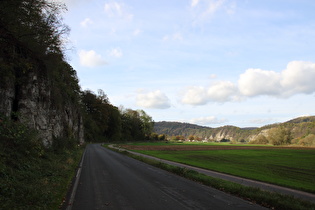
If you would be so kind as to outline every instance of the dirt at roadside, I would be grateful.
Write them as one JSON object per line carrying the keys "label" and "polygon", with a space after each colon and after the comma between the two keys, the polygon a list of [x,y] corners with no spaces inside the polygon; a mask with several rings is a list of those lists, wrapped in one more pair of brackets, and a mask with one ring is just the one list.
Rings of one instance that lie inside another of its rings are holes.
{"label": "dirt at roadside", "polygon": [[315,148],[309,147],[277,147],[257,146],[225,146],[199,145],[158,145],[154,146],[148,145],[121,145],[119,146],[128,150],[147,150],[168,151],[188,151],[209,150],[246,150],[250,149],[251,150],[266,149],[270,150],[271,149],[288,149],[309,150],[315,150]]}

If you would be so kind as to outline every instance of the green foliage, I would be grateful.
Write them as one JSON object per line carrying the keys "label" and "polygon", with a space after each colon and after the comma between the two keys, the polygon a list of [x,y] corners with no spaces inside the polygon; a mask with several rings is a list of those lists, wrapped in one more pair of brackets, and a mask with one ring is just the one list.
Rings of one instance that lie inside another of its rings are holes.
{"label": "green foliage", "polygon": [[[178,136],[185,136],[185,138],[193,140],[200,139],[206,139],[209,141],[214,141],[213,137],[219,134],[219,136],[224,136],[233,137],[233,142],[240,142],[245,143],[249,142],[252,144],[268,144],[270,143],[275,145],[296,144],[307,146],[311,146],[312,142],[309,137],[306,142],[302,140],[310,134],[315,134],[315,116],[308,117],[303,117],[294,119],[284,123],[279,124],[275,124],[264,126],[260,128],[240,128],[233,126],[226,126],[215,128],[208,127],[185,123],[173,122],[156,122],[154,127],[154,131],[159,134],[165,134],[169,136],[174,136],[173,140]],[[271,130],[271,137],[270,139],[266,133],[267,130]],[[258,136],[254,140],[250,142],[253,136]],[[310,143],[306,143],[310,141]]]}
{"label": "green foliage", "polygon": [[59,3],[43,0],[2,0],[0,3],[0,25],[5,31],[13,36],[15,40],[30,49],[39,56],[44,56],[49,53],[57,53],[61,54],[62,48],[62,36],[70,30],[62,22],[61,13],[66,9],[64,5]]}
{"label": "green foliage", "polygon": [[159,136],[158,134],[158,140],[161,141],[165,141],[167,138],[168,137],[164,134],[160,134]]}
{"label": "green foliage", "polygon": [[114,141],[141,141],[150,138],[152,132],[153,126],[153,119],[142,110],[123,109],[119,110],[116,106],[111,105],[105,93],[101,90],[99,90],[97,95],[91,91],[87,90],[82,92],[82,100],[84,112],[84,117],[85,137],[87,141],[95,142]]}
{"label": "green foliage", "polygon": [[155,141],[159,140],[159,135],[156,133],[152,133],[150,137],[151,140]]}
{"label": "green foliage", "polygon": [[268,139],[263,135],[261,134],[257,136],[254,140],[249,143],[253,144],[268,144],[269,143]]}
{"label": "green foliage", "polygon": [[303,146],[315,146],[315,136],[314,134],[310,134],[305,137],[299,140],[299,144]]}
{"label": "green foliage", "polygon": [[57,209],[65,196],[83,150],[76,149],[68,150],[63,149],[56,153],[52,150],[48,150],[43,147],[42,141],[37,135],[36,131],[27,127],[22,123],[0,116],[0,209]]}
{"label": "green foliage", "polygon": [[5,161],[11,161],[11,158],[17,158],[21,155],[24,156],[26,155],[34,157],[42,156],[41,155],[43,152],[43,147],[41,139],[37,136],[37,132],[34,130],[29,128],[23,124],[15,121],[13,121],[4,116],[0,115],[0,142],[2,146],[0,155],[3,154],[9,154],[14,156],[9,158]]}
{"label": "green foliage", "polygon": [[281,126],[277,128],[273,128],[269,130],[268,134],[268,138],[271,144],[272,143],[274,145],[286,145],[290,144],[292,139],[291,135],[291,131],[283,126]]}

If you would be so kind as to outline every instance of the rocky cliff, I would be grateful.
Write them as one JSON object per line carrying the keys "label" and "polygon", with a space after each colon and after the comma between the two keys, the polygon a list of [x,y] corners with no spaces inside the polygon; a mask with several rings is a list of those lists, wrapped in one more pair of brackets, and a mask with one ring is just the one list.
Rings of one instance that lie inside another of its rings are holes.
{"label": "rocky cliff", "polygon": [[61,58],[55,59],[54,65],[49,65],[47,57],[38,57],[29,49],[9,34],[2,30],[0,34],[0,114],[22,122],[26,124],[31,128],[38,130],[40,136],[43,140],[44,145],[49,148],[53,143],[54,139],[61,138],[73,138],[79,143],[83,143],[83,125],[79,102],[78,89],[71,87],[67,89],[68,85],[77,83],[75,72],[68,72],[72,69],[67,65],[66,66]]}

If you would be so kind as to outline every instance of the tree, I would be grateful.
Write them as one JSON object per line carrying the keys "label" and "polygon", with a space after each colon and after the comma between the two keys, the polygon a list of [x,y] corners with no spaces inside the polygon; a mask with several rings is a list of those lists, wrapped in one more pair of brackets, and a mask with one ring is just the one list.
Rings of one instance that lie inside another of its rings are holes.
{"label": "tree", "polygon": [[142,110],[138,110],[139,115],[142,123],[142,129],[144,133],[144,134],[147,138],[150,137],[151,133],[152,133],[154,125],[154,122],[151,116],[149,116],[146,112]]}
{"label": "tree", "polygon": [[50,53],[57,53],[62,55],[63,45],[63,36],[68,34],[69,29],[62,21],[61,13],[66,10],[65,4],[59,3],[54,1],[40,0],[0,0],[0,28],[2,28],[19,42],[30,49],[38,55],[36,56],[44,57]]}
{"label": "tree", "polygon": [[159,135],[156,133],[151,133],[151,138],[150,139],[154,141],[160,140],[159,139]]}
{"label": "tree", "polygon": [[167,139],[166,135],[165,134],[161,134],[158,136],[158,140],[163,141]]}
{"label": "tree", "polygon": [[267,138],[262,134],[258,135],[251,143],[254,144],[268,144],[269,142]]}
{"label": "tree", "polygon": [[291,131],[283,126],[281,126],[279,127],[270,129],[268,133],[268,137],[269,141],[270,142],[274,145],[285,145],[290,144],[292,139],[291,132]]}

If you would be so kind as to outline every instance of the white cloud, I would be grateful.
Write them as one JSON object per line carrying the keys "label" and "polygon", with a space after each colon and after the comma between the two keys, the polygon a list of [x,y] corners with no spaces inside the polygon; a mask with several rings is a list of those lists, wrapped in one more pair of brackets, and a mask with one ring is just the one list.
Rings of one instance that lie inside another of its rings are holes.
{"label": "white cloud", "polygon": [[248,69],[244,74],[240,75],[240,78],[238,82],[240,91],[244,96],[250,96],[252,97],[261,95],[265,95],[279,97],[288,97],[292,96],[296,94],[310,94],[315,92],[315,63],[302,61],[293,61],[288,64],[286,69],[279,73],[272,71],[263,70],[259,69]]}
{"label": "white cloud", "polygon": [[238,100],[239,96],[237,87],[232,82],[226,81],[219,81],[208,87],[197,86],[189,87],[186,90],[183,96],[181,101],[183,104],[198,105],[203,105],[211,101],[216,102],[223,103],[221,102],[233,101]]}
{"label": "white cloud", "polygon": [[198,105],[203,105],[207,103],[208,101],[207,92],[206,88],[199,86],[194,86],[192,87],[188,87],[185,92],[183,96],[181,101],[183,104]]}
{"label": "white cloud", "polygon": [[258,69],[248,69],[245,73],[241,74],[238,83],[240,92],[245,96],[269,95],[277,95],[281,92],[281,88],[280,84],[281,74],[273,71],[269,71]]}
{"label": "white cloud", "polygon": [[229,81],[219,81],[221,82],[217,82],[208,88],[207,95],[209,96],[207,96],[209,100],[217,102],[225,102],[238,99],[238,90],[236,86],[236,85]]}
{"label": "white cloud", "polygon": [[122,3],[114,2],[107,2],[109,3],[105,3],[104,8],[105,13],[110,17],[113,18],[122,18],[128,20],[132,20],[133,18],[133,14],[129,13],[126,5]]}
{"label": "white cloud", "polygon": [[148,93],[139,92],[136,99],[137,101],[137,105],[146,108],[165,109],[170,108],[170,101],[168,97],[163,93],[159,90],[155,90],[157,91],[148,92]]}
{"label": "white cloud", "polygon": [[282,73],[281,85],[285,91],[283,94],[285,96],[290,96],[296,94],[302,93],[309,94],[315,92],[315,63],[310,62],[296,61],[291,61],[287,66],[287,67]]}
{"label": "white cloud", "polygon": [[211,86],[207,87],[197,86],[199,87],[188,87],[184,93],[181,101],[183,104],[198,105],[203,105],[209,102],[219,102],[219,103],[231,101],[238,101],[246,97],[269,96],[280,98],[286,98],[298,94],[311,94],[315,92],[315,63],[302,61],[293,61],[288,64],[286,69],[279,73],[279,72],[257,69],[249,69],[239,76],[239,79],[237,85],[229,81],[221,81],[213,83]]}
{"label": "white cloud", "polygon": [[191,3],[191,7],[194,7],[198,5],[199,1],[200,0],[192,0]]}
{"label": "white cloud", "polygon": [[190,119],[190,123],[195,124],[206,125],[215,124],[219,124],[227,122],[227,120],[225,119],[219,119],[213,116],[207,116],[209,117],[205,117],[195,118],[191,120]]}
{"label": "white cloud", "polygon": [[79,24],[83,27],[87,27],[89,25],[93,24],[93,22],[90,18],[86,18]]}
{"label": "white cloud", "polygon": [[119,48],[114,48],[110,50],[108,54],[111,56],[118,58],[122,57],[123,55],[123,53],[121,49]]}
{"label": "white cloud", "polygon": [[79,53],[80,63],[82,66],[91,67],[103,66],[104,65],[108,63],[103,59],[101,55],[98,54],[93,50],[88,51],[82,50]]}

